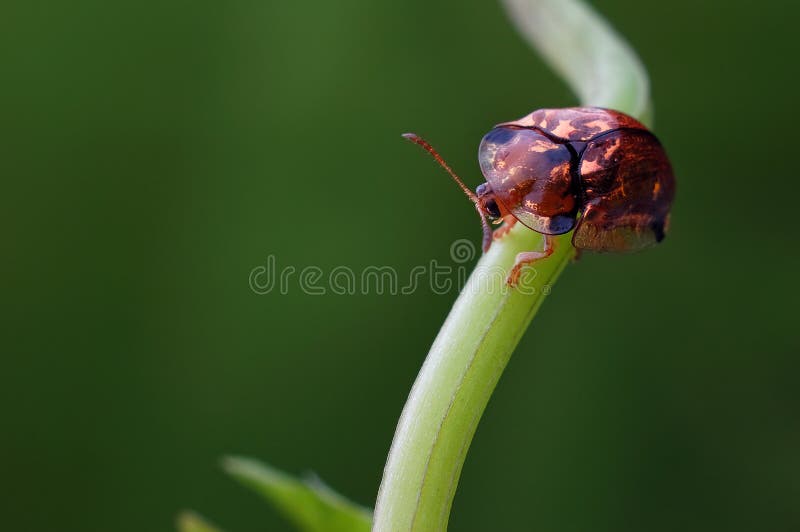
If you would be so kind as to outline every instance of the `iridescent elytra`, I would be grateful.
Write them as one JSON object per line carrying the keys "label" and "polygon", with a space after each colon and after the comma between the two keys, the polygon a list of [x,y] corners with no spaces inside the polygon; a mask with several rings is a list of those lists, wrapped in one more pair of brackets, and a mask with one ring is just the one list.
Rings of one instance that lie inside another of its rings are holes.
{"label": "iridescent elytra", "polygon": [[[517,283],[521,267],[553,253],[553,236],[573,231],[572,243],[578,251],[629,252],[649,247],[663,240],[668,227],[670,207],[675,193],[675,180],[669,160],[660,142],[643,124],[626,114],[609,109],[589,107],[574,107],[559,109],[540,109],[516,121],[498,124],[482,138],[479,149],[479,163],[486,181],[473,193],[425,140],[412,133],[403,136],[428,150],[461,187],[474,204],[480,216],[484,231],[484,251],[488,250],[493,239],[501,238],[518,221],[529,228],[546,236],[543,250],[520,253],[508,278],[510,285]],[[488,224],[502,222],[504,226],[493,232]]]}

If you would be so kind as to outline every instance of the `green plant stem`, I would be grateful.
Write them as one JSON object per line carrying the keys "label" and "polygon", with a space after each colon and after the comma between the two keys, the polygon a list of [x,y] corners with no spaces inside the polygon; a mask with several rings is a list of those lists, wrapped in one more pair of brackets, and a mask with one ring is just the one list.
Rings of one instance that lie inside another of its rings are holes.
{"label": "green plant stem", "polygon": [[375,511],[373,531],[444,530],[464,459],[482,413],[508,360],[551,285],[574,254],[568,235],[557,238],[555,252],[550,258],[535,265],[536,275],[532,282],[525,283],[524,290],[506,289],[505,278],[519,252],[542,248],[542,236],[518,224],[502,241],[496,242],[480,260],[440,331],[412,389],[400,419],[386,467]]}
{"label": "green plant stem", "polygon": [[510,19],[521,34],[568,84],[583,105],[609,108],[623,111],[647,123],[651,123],[652,111],[647,72],[637,55],[604,19],[588,5],[578,0],[501,0],[509,14]]}
{"label": "green plant stem", "polygon": [[[388,458],[374,513],[373,530],[382,532],[431,531],[445,530],[464,459],[481,416],[507,362],[546,294],[574,253],[569,234],[557,237],[555,251],[549,258],[535,263],[536,276],[532,281],[520,283],[524,290],[504,290],[505,277],[519,252],[541,249],[542,237],[518,223],[515,228],[481,258],[440,331],[414,384],[400,419]],[[637,57],[603,19],[583,3],[576,0],[503,0],[519,30],[578,94],[582,104],[613,108],[644,119],[650,110],[647,75]]]}

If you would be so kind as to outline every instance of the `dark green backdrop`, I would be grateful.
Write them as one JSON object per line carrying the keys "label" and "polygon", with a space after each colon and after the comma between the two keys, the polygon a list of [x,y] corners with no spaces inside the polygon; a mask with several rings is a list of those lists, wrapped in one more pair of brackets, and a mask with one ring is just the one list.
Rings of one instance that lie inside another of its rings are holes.
{"label": "dark green backdrop", "polygon": [[[434,258],[447,263],[451,241],[480,238],[475,214],[456,187],[425,155],[398,137],[408,129],[426,135],[474,187],[479,181],[476,146],[489,127],[540,107],[574,105],[573,95],[520,40],[495,2],[409,2],[143,1],[138,2],[13,0],[0,6],[2,356],[0,370],[0,529],[20,531],[170,531],[176,510],[194,507],[233,532],[289,529],[269,507],[219,472],[218,458],[228,452],[251,454],[294,473],[312,469],[341,492],[372,506],[396,421],[419,365],[455,297],[421,289],[412,295],[310,296],[291,286],[288,294],[255,295],[248,287],[248,274],[274,253],[280,267],[392,265],[403,273]],[[671,234],[661,247],[637,256],[589,256],[567,269],[511,361],[475,437],[453,508],[452,530],[639,531],[800,530],[800,436],[798,376],[796,184],[798,178],[795,2],[606,1],[599,7],[638,49],[652,76],[657,132],[671,155],[679,181]]]}

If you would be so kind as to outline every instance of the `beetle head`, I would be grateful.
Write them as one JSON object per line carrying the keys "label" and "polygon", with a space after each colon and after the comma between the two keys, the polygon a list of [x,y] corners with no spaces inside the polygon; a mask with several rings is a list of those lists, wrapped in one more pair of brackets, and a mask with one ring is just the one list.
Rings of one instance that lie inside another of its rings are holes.
{"label": "beetle head", "polygon": [[490,219],[497,219],[501,217],[501,212],[495,199],[493,190],[489,184],[486,182],[479,185],[476,189],[476,195],[482,208]]}

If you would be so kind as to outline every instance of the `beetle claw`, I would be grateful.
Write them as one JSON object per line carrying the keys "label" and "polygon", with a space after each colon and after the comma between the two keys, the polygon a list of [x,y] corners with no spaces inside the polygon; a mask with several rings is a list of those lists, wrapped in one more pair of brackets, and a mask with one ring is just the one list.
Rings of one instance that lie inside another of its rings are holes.
{"label": "beetle claw", "polygon": [[515,263],[505,283],[510,287],[516,287],[522,272],[522,268],[535,262],[548,257],[554,252],[554,241],[552,235],[545,235],[544,240],[544,247],[542,251],[537,251],[523,252],[518,254],[515,259]]}

